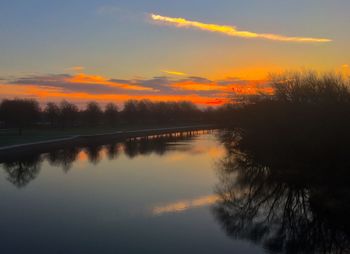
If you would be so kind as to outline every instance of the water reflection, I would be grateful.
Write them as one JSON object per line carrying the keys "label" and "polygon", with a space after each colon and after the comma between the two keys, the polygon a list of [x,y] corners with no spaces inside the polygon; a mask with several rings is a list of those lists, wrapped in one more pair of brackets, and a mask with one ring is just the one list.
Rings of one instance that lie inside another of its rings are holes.
{"label": "water reflection", "polygon": [[5,171],[7,175],[7,180],[17,187],[20,188],[25,186],[31,181],[36,178],[40,171],[40,167],[42,160],[40,155],[34,154],[30,154],[26,156],[21,158],[21,160],[15,161],[8,161],[4,163],[3,164],[3,168]]}
{"label": "water reflection", "polygon": [[[49,162],[52,166],[60,167],[66,172],[68,172],[71,167],[73,162],[76,160],[78,155],[81,150],[80,148],[76,147],[68,147],[64,149],[50,151],[45,157]],[[40,157],[40,155],[37,156]]]}
{"label": "water reflection", "polygon": [[88,157],[90,163],[94,164],[92,165],[97,165],[101,160],[101,154],[103,147],[102,145],[98,144],[91,143],[93,144],[88,144],[84,149],[84,150]]}
{"label": "water reflection", "polygon": [[107,155],[109,160],[111,160],[116,159],[119,155],[121,147],[122,146],[118,143],[116,142],[112,142],[114,143],[107,144],[105,147],[107,151]]}
{"label": "water reflection", "polygon": [[190,209],[197,208],[205,206],[208,206],[213,204],[220,199],[220,196],[216,195],[205,195],[207,196],[202,196],[194,199],[190,199],[182,200],[174,202],[161,205],[158,205],[152,208],[152,215],[160,215],[168,213],[172,213],[183,212]]}
{"label": "water reflection", "polygon": [[302,147],[293,149],[281,139],[279,143],[271,140],[263,144],[255,144],[239,137],[234,138],[225,136],[223,140],[227,149],[227,156],[218,165],[220,182],[217,187],[217,192],[220,198],[213,209],[215,216],[229,236],[240,239],[248,239],[263,246],[270,251],[288,253],[342,253],[350,251],[350,220],[348,216],[350,212],[350,189],[349,185],[350,175],[349,169],[350,163],[350,156],[345,150],[324,147],[315,152],[304,153]]}
{"label": "water reflection", "polygon": [[140,155],[144,156],[154,154],[161,156],[174,149],[185,151],[189,147],[187,142],[192,140],[196,137],[209,131],[197,131],[195,132],[181,132],[140,138],[128,139],[123,142],[112,140],[109,144],[95,142],[79,145],[81,146],[68,146],[61,149],[53,150],[43,153],[35,153],[31,152],[14,159],[5,159],[1,162],[6,173],[8,181],[20,188],[25,186],[37,177],[40,171],[41,165],[43,161],[48,161],[50,165],[62,168],[63,172],[68,172],[72,167],[73,163],[78,160],[86,157],[91,164],[96,165],[101,161],[104,154],[110,160],[115,160],[122,151],[131,159]]}

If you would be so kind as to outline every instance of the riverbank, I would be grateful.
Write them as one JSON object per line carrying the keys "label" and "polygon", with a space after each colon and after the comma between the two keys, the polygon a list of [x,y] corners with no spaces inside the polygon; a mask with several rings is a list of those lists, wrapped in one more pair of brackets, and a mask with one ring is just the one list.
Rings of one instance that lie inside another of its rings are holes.
{"label": "riverbank", "polygon": [[18,154],[32,152],[44,152],[51,149],[58,149],[61,147],[68,145],[77,145],[83,143],[93,142],[97,142],[101,143],[106,142],[113,140],[117,141],[126,139],[131,138],[143,137],[147,136],[168,134],[178,132],[185,132],[203,130],[214,129],[218,127],[214,125],[188,125],[186,126],[180,126],[157,128],[149,128],[129,130],[122,130],[118,131],[101,133],[86,135],[74,135],[65,137],[33,142],[18,144],[9,145],[0,147],[0,159],[9,156],[13,156],[14,154]]}
{"label": "riverbank", "polygon": [[188,126],[193,125],[198,125],[191,123],[184,123],[178,125],[171,124],[173,125],[165,124],[161,125],[149,124],[121,124],[115,127],[96,126],[92,127],[83,127],[59,128],[54,128],[40,127],[27,129],[23,130],[22,135],[19,135],[17,129],[7,129],[9,130],[0,129],[0,148],[6,146],[19,145],[31,143],[42,142],[58,139],[70,138],[75,136],[90,135],[102,134],[107,133],[112,133],[120,131],[131,131],[143,129],[163,128],[176,127]]}

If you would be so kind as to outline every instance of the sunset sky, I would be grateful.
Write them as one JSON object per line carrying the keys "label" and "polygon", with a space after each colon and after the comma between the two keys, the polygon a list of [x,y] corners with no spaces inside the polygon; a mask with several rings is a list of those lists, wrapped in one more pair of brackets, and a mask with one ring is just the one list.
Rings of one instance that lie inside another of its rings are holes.
{"label": "sunset sky", "polygon": [[268,74],[285,70],[312,69],[319,71],[334,71],[350,74],[350,14],[350,1],[346,0],[219,0],[105,0],[1,0],[0,5],[0,99],[19,97],[39,99],[42,103],[66,99],[81,104],[93,100],[103,103],[111,101],[119,103],[129,99],[171,100],[189,100],[201,105],[221,105],[233,93],[237,94],[270,93],[271,89],[266,82]]}

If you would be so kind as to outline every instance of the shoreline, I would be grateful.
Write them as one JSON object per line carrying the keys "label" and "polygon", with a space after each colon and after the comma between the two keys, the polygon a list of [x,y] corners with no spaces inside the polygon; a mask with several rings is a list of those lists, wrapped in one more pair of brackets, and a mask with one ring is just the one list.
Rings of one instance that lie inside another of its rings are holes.
{"label": "shoreline", "polygon": [[173,133],[178,132],[184,132],[215,129],[219,126],[211,124],[206,125],[194,125],[173,127],[161,128],[152,128],[136,130],[126,131],[119,131],[106,133],[102,133],[89,135],[76,135],[68,137],[35,142],[12,145],[0,147],[0,162],[6,157],[10,156],[11,158],[14,154],[19,155],[24,153],[33,152],[41,152],[43,153],[48,150],[53,149],[58,149],[65,146],[70,145],[78,145],[83,143],[92,142],[101,142],[101,143],[109,141],[112,139],[119,141],[126,139],[133,138],[145,137],[155,135],[160,135]]}

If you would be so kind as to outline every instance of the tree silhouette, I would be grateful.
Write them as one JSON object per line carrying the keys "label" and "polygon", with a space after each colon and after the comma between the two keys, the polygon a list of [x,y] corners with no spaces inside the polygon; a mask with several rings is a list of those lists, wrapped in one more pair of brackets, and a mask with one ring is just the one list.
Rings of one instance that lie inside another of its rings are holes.
{"label": "tree silhouette", "polygon": [[111,126],[116,126],[116,125],[119,121],[119,115],[118,108],[115,104],[111,103],[108,103],[105,108],[104,114],[105,118],[105,122]]}
{"label": "tree silhouette", "polygon": [[83,112],[85,120],[87,124],[87,125],[94,126],[95,126],[102,122],[101,121],[102,119],[103,113],[99,105],[95,102],[89,102],[84,112]]}
{"label": "tree silhouette", "polygon": [[78,117],[79,115],[79,111],[77,106],[64,100],[60,103],[60,120],[63,128],[67,127],[68,126],[74,126],[77,122]]}
{"label": "tree silhouette", "polygon": [[23,128],[31,125],[35,123],[39,120],[40,114],[40,110],[39,103],[34,100],[24,99],[20,99],[8,100],[6,99],[1,102],[0,109],[0,115],[1,119],[6,123],[8,127],[17,127],[21,136]]}
{"label": "tree silhouette", "polygon": [[3,164],[4,165],[4,169],[7,174],[7,178],[9,182],[10,182],[14,185],[19,188],[21,188],[27,185],[28,183],[36,178],[40,171],[41,161],[42,160],[40,155],[30,154],[18,160],[14,161],[8,161]]}
{"label": "tree silhouette", "polygon": [[44,115],[46,120],[50,122],[51,126],[57,126],[58,122],[59,122],[60,114],[60,110],[59,106],[56,103],[50,102],[48,103],[47,103],[45,108],[44,111]]}

